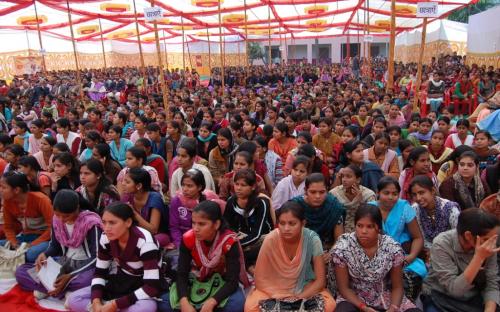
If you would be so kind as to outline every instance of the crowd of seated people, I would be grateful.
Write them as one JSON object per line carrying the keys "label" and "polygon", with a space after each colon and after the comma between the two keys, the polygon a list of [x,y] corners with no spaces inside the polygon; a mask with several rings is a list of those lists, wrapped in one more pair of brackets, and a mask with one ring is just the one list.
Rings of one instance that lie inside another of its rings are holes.
{"label": "crowd of seated people", "polygon": [[[500,73],[498,69],[466,65],[461,57],[454,55],[435,58],[424,69],[422,90],[416,93],[416,64],[395,64],[394,85],[387,86],[387,62],[381,58],[359,60],[325,65],[298,64],[225,68],[224,76],[216,67],[206,81],[193,69],[164,71],[169,93],[164,104],[156,68],[146,68],[146,78],[136,68],[111,68],[104,70],[84,70],[82,84],[76,83],[74,70],[14,77],[10,83],[0,82],[0,190],[2,219],[0,245],[15,249],[26,242],[25,263],[14,272],[19,286],[39,300],[49,297],[61,300],[70,311],[242,311],[485,312],[500,311],[499,269],[497,263],[497,241],[500,224],[500,130],[487,120],[500,117]],[[46,264],[50,256],[63,266],[50,291],[32,275]],[[415,100],[421,109],[414,113]]]}

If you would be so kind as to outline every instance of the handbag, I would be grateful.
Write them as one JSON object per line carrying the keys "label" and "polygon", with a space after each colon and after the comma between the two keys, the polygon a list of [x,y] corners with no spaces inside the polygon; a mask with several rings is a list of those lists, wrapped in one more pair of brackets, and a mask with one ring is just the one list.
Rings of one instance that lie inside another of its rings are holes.
{"label": "handbag", "polygon": [[[190,274],[188,279],[189,291],[189,296],[188,300],[193,307],[198,310],[203,306],[204,302],[214,295],[224,286],[225,282],[219,273],[214,273],[210,279],[204,282],[199,281],[193,274]],[[178,295],[176,283],[174,283],[170,288],[169,298],[172,309],[180,309],[180,299]],[[228,300],[228,297],[219,303],[218,307],[221,308],[225,306]]]}
{"label": "handbag", "polygon": [[6,279],[15,278],[15,272],[17,267],[25,263],[25,254],[28,249],[28,243],[23,243],[15,250],[10,250],[10,242],[8,241],[4,246],[0,246],[0,279]]}
{"label": "handbag", "polygon": [[263,300],[259,302],[259,308],[261,312],[323,312],[325,307],[324,298],[320,295],[316,295],[306,300],[302,299],[295,300],[279,299],[271,299]]}

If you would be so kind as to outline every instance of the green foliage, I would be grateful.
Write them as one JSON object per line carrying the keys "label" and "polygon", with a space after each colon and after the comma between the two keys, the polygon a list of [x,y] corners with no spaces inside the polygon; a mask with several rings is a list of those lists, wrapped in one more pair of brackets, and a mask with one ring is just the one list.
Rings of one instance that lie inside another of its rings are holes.
{"label": "green foliage", "polygon": [[250,60],[264,59],[264,53],[262,48],[259,43],[255,42],[249,42],[248,45],[248,56]]}
{"label": "green foliage", "polygon": [[459,10],[454,12],[448,16],[448,19],[457,22],[468,23],[469,16],[485,11],[495,6],[500,4],[500,0],[480,0],[475,4],[471,5]]}

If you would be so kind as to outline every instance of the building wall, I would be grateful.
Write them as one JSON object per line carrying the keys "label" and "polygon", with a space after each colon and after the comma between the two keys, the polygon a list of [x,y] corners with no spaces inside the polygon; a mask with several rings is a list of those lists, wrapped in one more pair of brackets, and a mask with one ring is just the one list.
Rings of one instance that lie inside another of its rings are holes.
{"label": "building wall", "polygon": [[[288,58],[296,60],[301,59],[305,59],[310,63],[317,58],[318,46],[330,45],[331,62],[336,63],[341,62],[341,45],[347,43],[347,36],[342,37],[340,37],[313,39],[286,40],[287,51],[288,53]],[[387,44],[389,41],[389,37],[374,37],[373,45],[379,46],[380,55],[385,57],[388,55]],[[363,43],[363,36],[350,36],[350,43],[356,43],[360,42]],[[279,46],[280,42],[278,41],[272,41],[271,46]],[[265,47],[269,44],[266,42],[261,42],[261,46]],[[285,40],[281,40],[281,44],[285,48]],[[286,55],[284,55],[285,59]]]}

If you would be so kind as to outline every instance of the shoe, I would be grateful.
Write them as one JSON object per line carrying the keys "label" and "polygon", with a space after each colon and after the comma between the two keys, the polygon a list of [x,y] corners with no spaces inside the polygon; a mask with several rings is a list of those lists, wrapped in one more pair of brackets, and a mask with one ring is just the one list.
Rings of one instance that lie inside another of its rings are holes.
{"label": "shoe", "polygon": [[40,300],[44,299],[48,297],[48,294],[35,290],[34,289],[33,294],[35,298],[35,299]]}

